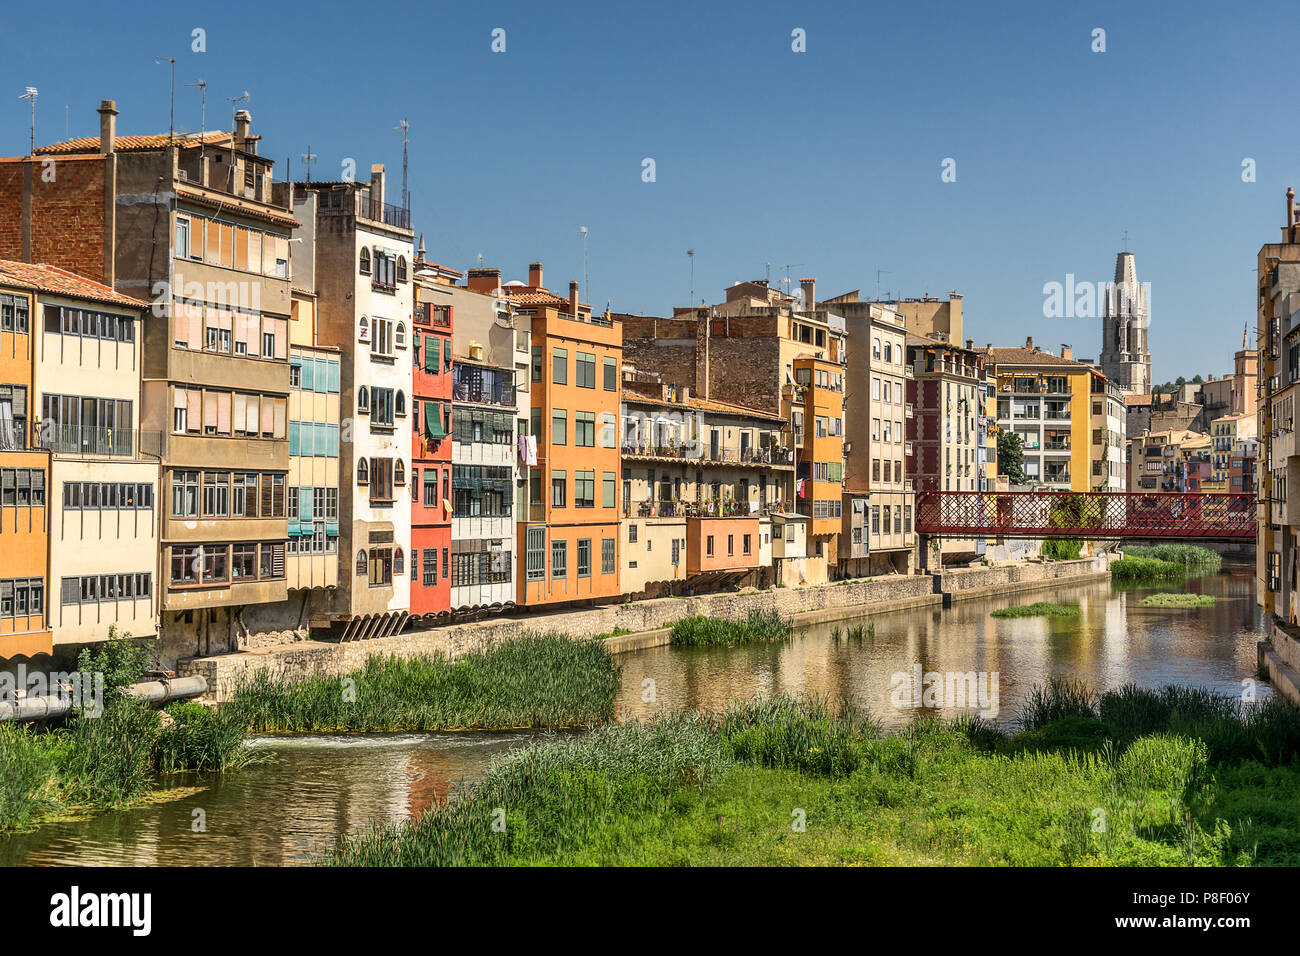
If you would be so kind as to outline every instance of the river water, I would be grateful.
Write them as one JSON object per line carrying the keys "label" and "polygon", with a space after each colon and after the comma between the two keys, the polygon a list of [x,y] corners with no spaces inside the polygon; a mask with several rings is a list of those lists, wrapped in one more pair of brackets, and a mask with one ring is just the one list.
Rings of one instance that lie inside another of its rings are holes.
{"label": "river water", "polygon": [[[1225,572],[1188,581],[1186,590],[1215,595],[1217,607],[1188,611],[1141,608],[1139,599],[1153,589],[1124,590],[1102,582],[957,604],[948,610],[926,609],[873,615],[875,638],[848,639],[849,620],[806,628],[788,644],[696,649],[654,648],[622,656],[624,675],[618,706],[620,719],[647,717],[662,709],[721,709],[734,700],[778,692],[853,698],[889,728],[916,718],[909,696],[933,674],[973,674],[985,700],[947,700],[941,715],[982,712],[999,725],[1013,726],[1017,705],[1029,688],[1053,677],[1084,678],[1096,690],[1126,684],[1204,686],[1237,695],[1256,672],[1256,643],[1264,631],[1254,599],[1253,568],[1225,566]],[[0,865],[283,865],[308,863],[372,820],[401,820],[448,796],[458,784],[478,778],[495,757],[537,736],[528,732],[264,737],[255,741],[272,759],[234,774],[179,774],[163,778],[171,798],[144,807],[48,824],[29,832],[0,836]],[[1080,605],[1079,617],[995,619],[988,615],[997,608],[1043,599]],[[1268,697],[1270,688],[1260,684],[1257,696]]]}

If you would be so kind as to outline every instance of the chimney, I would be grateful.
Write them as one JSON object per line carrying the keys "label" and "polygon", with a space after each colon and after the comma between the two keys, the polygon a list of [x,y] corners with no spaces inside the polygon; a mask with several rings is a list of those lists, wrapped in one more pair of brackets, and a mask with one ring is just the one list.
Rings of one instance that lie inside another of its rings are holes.
{"label": "chimney", "polygon": [[804,278],[800,280],[801,289],[803,293],[803,302],[805,311],[810,311],[814,310],[816,305],[815,292],[815,278]]}
{"label": "chimney", "polygon": [[1032,336],[1027,336],[1025,346],[1026,349],[1032,351],[1034,350],[1034,345],[1033,341]]}
{"label": "chimney", "polygon": [[539,261],[534,261],[529,264],[528,271],[528,285],[537,288],[543,287],[543,264]]}
{"label": "chimney", "polygon": [[246,109],[242,109],[235,113],[235,146],[240,149],[245,149],[248,140],[251,127],[251,115]]}
{"label": "chimney", "polygon": [[1061,348],[1061,358],[1069,360],[1073,358],[1072,351],[1072,346],[1068,344],[1062,343]]}
{"label": "chimney", "polygon": [[1294,202],[1295,194],[1293,187],[1289,187],[1286,194],[1287,206],[1287,214],[1286,223],[1288,227],[1295,224]]}
{"label": "chimney", "polygon": [[965,341],[965,346],[967,350],[973,350],[973,339],[967,338]]}
{"label": "chimney", "polygon": [[[570,311],[575,320],[578,316],[578,295],[579,283],[576,281],[570,281],[569,286]],[[538,264],[538,276],[540,282],[540,264]]]}
{"label": "chimney", "polygon": [[370,197],[372,201],[381,205],[385,202],[385,168],[383,164],[375,164],[371,167],[370,190]]}
{"label": "chimney", "polygon": [[473,268],[468,271],[467,288],[473,291],[491,295],[495,295],[501,283],[501,270],[497,268]]}
{"label": "chimney", "polygon": [[115,101],[106,99],[101,101],[101,105],[98,110],[100,117],[100,139],[101,153],[110,154],[115,151],[115,135],[116,117],[119,112],[116,107]]}

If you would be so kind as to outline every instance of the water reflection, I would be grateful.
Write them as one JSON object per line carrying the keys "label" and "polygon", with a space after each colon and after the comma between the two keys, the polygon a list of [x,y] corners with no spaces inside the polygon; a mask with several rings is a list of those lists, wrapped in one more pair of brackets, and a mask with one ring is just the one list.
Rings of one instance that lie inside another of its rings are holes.
{"label": "water reflection", "polygon": [[[1119,591],[1104,582],[957,605],[947,611],[932,609],[874,615],[875,639],[832,641],[835,626],[846,632],[853,620],[811,628],[786,645],[709,649],[654,648],[625,656],[620,718],[647,717],[663,707],[719,709],[731,700],[780,691],[853,697],[892,727],[914,718],[916,711],[891,707],[891,677],[920,663],[924,671],[997,672],[1001,723],[1008,724],[1028,687],[1055,676],[1085,678],[1097,689],[1129,683],[1203,685],[1234,694],[1255,671],[1255,644],[1263,630],[1254,600],[1253,570],[1243,569],[1197,579],[1186,588],[1218,597],[1216,608],[1181,611],[1141,608],[1139,599],[1152,589]],[[508,734],[357,735],[261,739],[275,760],[232,775],[176,775],[164,779],[178,799],[144,807],[46,825],[33,832],[0,837],[0,863],[11,865],[278,865],[307,863],[372,820],[400,820],[447,796],[458,782],[477,779],[495,757],[537,735]],[[992,609],[1038,600],[1080,604],[1082,615],[1074,618],[991,619]],[[204,812],[206,832],[194,832],[195,810]],[[645,700],[647,679],[653,681],[653,700]]]}

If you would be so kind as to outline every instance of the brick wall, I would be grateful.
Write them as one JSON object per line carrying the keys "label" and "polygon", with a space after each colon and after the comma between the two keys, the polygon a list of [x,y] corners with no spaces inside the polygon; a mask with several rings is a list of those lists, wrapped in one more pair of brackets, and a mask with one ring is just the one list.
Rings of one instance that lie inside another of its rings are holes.
{"label": "brick wall", "polygon": [[[104,280],[104,160],[98,157],[73,159],[61,157],[48,167],[40,159],[30,164],[31,192],[31,261],[56,265],[97,281]],[[0,164],[0,257],[22,259],[22,199],[25,161]]]}

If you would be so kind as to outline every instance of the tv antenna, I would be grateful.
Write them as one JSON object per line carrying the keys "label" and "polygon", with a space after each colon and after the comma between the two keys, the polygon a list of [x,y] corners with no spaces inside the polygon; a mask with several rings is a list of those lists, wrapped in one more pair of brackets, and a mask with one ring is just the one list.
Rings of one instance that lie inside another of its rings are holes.
{"label": "tv antenna", "polygon": [[785,287],[785,291],[789,294],[790,284],[790,269],[804,265],[801,263],[795,263],[791,264],[785,264],[779,267],[784,269],[785,273],[785,277],[783,281]]}
{"label": "tv antenna", "polygon": [[311,163],[319,157],[311,151],[310,143],[308,144],[306,153],[300,154],[306,165],[306,180],[308,183],[312,182],[310,173]]}
{"label": "tv antenna", "polygon": [[200,145],[201,151],[206,132],[206,81],[200,78],[194,83],[185,85],[192,88],[196,87],[200,89],[201,95],[201,122]]}
{"label": "tv antenna", "polygon": [[409,195],[407,186],[409,129],[409,121],[404,117],[393,129],[402,133],[403,156],[402,199],[403,209],[409,211]]}
{"label": "tv antenna", "polygon": [[175,68],[175,57],[164,57],[156,56],[153,61],[157,64],[168,63],[170,67],[169,119],[169,144],[174,141],[174,90]]}
{"label": "tv antenna", "polygon": [[35,107],[38,94],[38,89],[31,86],[26,86],[24,94],[20,95],[20,99],[29,99],[31,110],[30,137],[30,153],[34,154]]}
{"label": "tv antenna", "polygon": [[882,274],[893,274],[888,270],[876,269],[877,285],[877,295],[876,300],[881,302],[881,278]]}
{"label": "tv antenna", "polygon": [[691,248],[685,251],[690,261],[690,295],[688,301],[691,308],[694,308],[694,266],[695,250]]}

